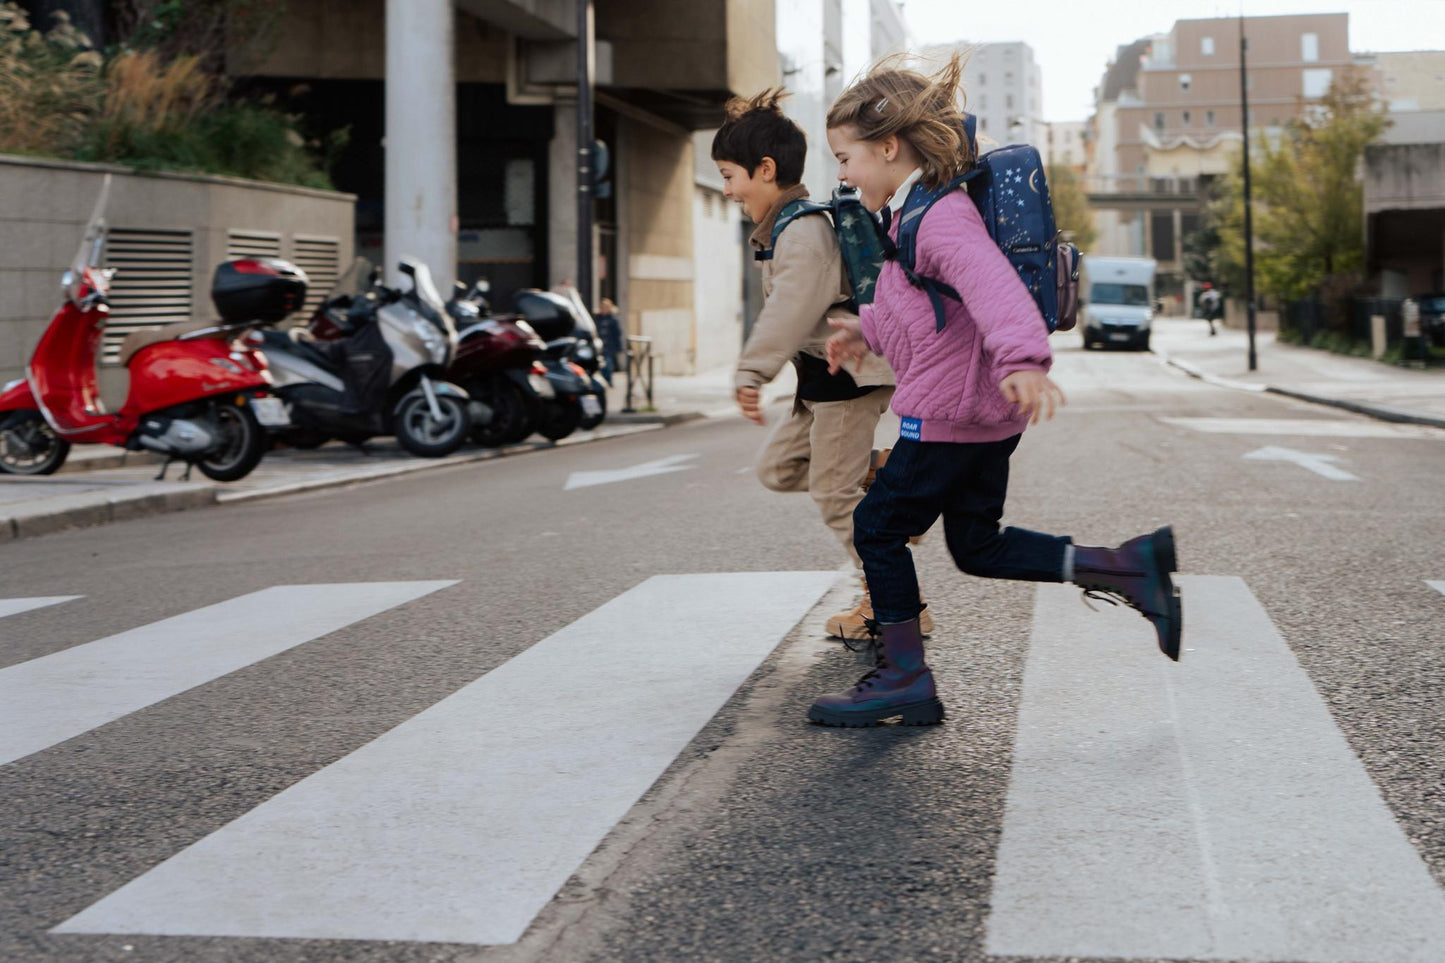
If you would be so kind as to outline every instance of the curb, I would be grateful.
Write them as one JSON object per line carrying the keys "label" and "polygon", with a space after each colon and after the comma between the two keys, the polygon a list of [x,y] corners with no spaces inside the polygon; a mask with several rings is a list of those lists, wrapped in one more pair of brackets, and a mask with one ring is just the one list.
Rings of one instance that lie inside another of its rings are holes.
{"label": "curb", "polygon": [[1445,418],[1430,416],[1393,408],[1325,397],[1268,385],[1265,390],[1272,393],[1312,403],[1338,408],[1381,420],[1394,423],[1415,424],[1445,429]]}
{"label": "curb", "polygon": [[93,527],[114,522],[208,506],[218,504],[218,485],[203,483],[189,483],[189,487],[181,489],[144,490],[150,486],[142,485],[142,490],[100,499],[84,495],[59,496],[43,509],[29,511],[21,510],[12,515],[0,517],[0,542],[15,540],[72,529]]}
{"label": "curb", "polygon": [[1173,358],[1161,351],[1152,351],[1162,363],[1178,368],[1190,376],[1221,387],[1258,393],[1270,393],[1323,406],[1333,407],[1388,422],[1404,424],[1414,424],[1445,429],[1445,419],[1389,407],[1350,401],[1302,392],[1277,386],[1245,383],[1219,377],[1208,373],[1190,363]]}
{"label": "curb", "polygon": [[0,543],[67,530],[94,527],[108,523],[214,505],[227,505],[369,482],[426,471],[430,471],[638,434],[701,418],[699,413],[668,416],[673,421],[618,425],[618,430],[597,429],[583,437],[568,438],[558,442],[511,446],[500,449],[487,449],[439,460],[413,459],[356,473],[300,481],[264,489],[231,492],[214,483],[190,483],[186,489],[147,490],[148,484],[127,494],[98,499],[95,495],[56,496],[47,507],[28,512],[21,510],[12,515],[0,515]]}
{"label": "curb", "polygon": [[641,412],[633,413],[618,412],[614,414],[609,414],[608,421],[620,425],[659,425],[668,427],[708,417],[703,412],[691,411],[673,414],[645,413]]}

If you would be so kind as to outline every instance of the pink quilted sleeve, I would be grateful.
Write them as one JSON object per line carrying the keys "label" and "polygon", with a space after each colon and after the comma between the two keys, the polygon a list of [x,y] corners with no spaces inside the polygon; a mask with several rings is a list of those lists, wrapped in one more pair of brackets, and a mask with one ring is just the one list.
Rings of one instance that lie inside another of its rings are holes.
{"label": "pink quilted sleeve", "polygon": [[866,346],[871,353],[881,356],[883,352],[880,344],[876,336],[876,329],[873,314],[874,306],[871,302],[859,306],[859,315],[861,332]]}

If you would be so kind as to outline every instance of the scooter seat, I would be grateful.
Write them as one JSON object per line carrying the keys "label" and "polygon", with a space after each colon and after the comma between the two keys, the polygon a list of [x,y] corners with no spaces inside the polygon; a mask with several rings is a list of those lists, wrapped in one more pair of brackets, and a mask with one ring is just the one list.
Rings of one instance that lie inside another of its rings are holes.
{"label": "scooter seat", "polygon": [[119,363],[124,367],[134,355],[145,348],[155,344],[176,340],[182,336],[213,328],[217,330],[217,335],[221,333],[217,322],[205,321],[188,321],[169,324],[156,328],[141,329],[128,334],[123,340],[120,348]]}

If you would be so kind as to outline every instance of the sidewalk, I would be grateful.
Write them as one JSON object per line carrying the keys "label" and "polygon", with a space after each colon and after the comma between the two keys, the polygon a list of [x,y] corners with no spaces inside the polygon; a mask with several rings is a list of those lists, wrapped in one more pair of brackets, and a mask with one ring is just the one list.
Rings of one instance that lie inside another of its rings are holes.
{"label": "sidewalk", "polygon": [[[654,411],[647,410],[648,404],[640,383],[634,383],[633,406],[638,412],[629,415],[622,412],[626,397],[626,378],[620,373],[616,375],[608,396],[608,423],[641,423],[658,422],[670,424],[701,417],[722,417],[735,413],[733,381],[734,368],[730,365],[689,376],[656,375],[653,394]],[[796,384],[795,373],[791,365],[787,365],[775,381],[763,389],[764,405],[794,394]]]}
{"label": "sidewalk", "polygon": [[[501,449],[464,448],[458,454],[442,459],[419,459],[405,452],[391,439],[380,439],[368,446],[369,454],[336,442],[314,451],[283,449],[269,452],[255,471],[236,483],[215,483],[196,471],[189,482],[180,482],[185,466],[172,464],[165,481],[155,480],[163,460],[149,453],[124,451],[109,446],[77,445],[58,474],[41,478],[0,475],[0,542],[156,514],[311,491],[555,448],[554,444],[535,439]],[[619,377],[609,396],[608,417],[596,431],[574,433],[558,444],[565,446],[618,437],[703,418],[735,416],[731,367],[686,377],[658,376],[653,390],[654,409],[649,410],[639,388],[634,391],[635,414],[624,414],[625,379]],[[765,404],[791,396],[795,386],[791,368],[764,391]]]}
{"label": "sidewalk", "polygon": [[1257,371],[1248,371],[1248,339],[1245,331],[1220,328],[1218,336],[1210,337],[1204,320],[1167,318],[1156,320],[1150,346],[1158,356],[1190,374],[1227,387],[1274,393],[1357,412],[1387,421],[1420,424],[1445,428],[1445,369],[1422,370],[1398,367],[1372,360],[1332,354],[1322,350],[1277,343],[1273,332],[1259,332],[1256,336]]}

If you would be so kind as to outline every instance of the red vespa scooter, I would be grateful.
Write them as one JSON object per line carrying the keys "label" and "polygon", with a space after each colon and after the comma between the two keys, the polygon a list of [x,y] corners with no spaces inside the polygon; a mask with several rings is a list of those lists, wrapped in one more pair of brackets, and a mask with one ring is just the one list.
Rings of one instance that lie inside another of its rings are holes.
{"label": "red vespa scooter", "polygon": [[234,481],[248,474],[259,462],[268,444],[265,428],[290,424],[283,404],[269,393],[270,381],[263,356],[235,341],[247,329],[282,318],[305,299],[305,277],[283,262],[243,261],[222,265],[217,280],[254,273],[253,281],[267,284],[274,312],[285,308],[279,317],[234,319],[216,297],[224,319],[214,323],[181,323],[129,335],[122,344],[121,359],[130,376],[127,400],[118,412],[106,412],[100,396],[96,365],[109,310],[107,295],[113,270],[99,267],[105,236],[103,212],[111,183],[108,176],[81,246],[62,283],[67,298],[40,339],[23,378],[0,389],[0,472],[31,475],[53,474],[65,461],[72,442],[107,443],[131,450],[152,450],[186,463],[186,478],[193,466],[217,481]]}

